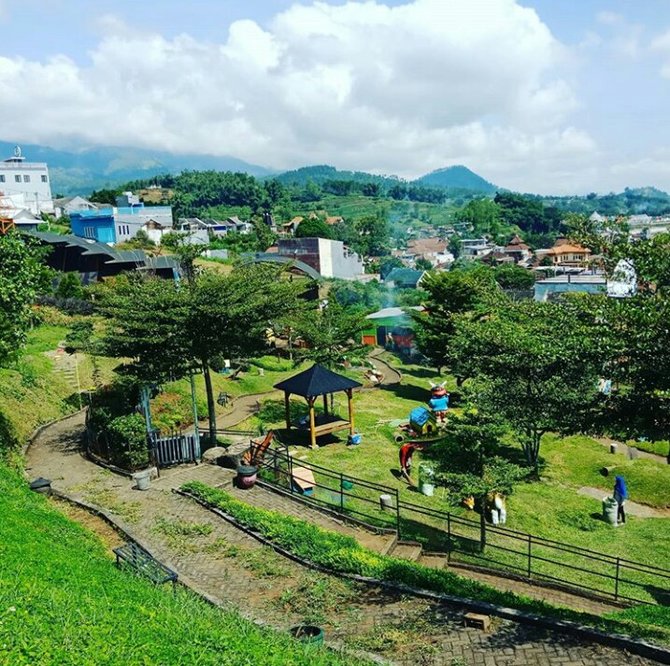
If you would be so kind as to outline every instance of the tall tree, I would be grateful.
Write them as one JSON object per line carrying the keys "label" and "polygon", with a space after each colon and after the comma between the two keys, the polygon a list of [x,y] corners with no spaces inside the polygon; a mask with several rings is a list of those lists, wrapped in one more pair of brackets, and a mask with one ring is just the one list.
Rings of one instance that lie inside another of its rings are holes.
{"label": "tall tree", "polygon": [[[474,317],[482,317],[495,301],[503,296],[495,282],[492,270],[483,266],[477,266],[470,270],[454,270],[449,272],[429,273],[424,276],[421,286],[429,294],[425,303],[426,311],[412,314],[415,324],[415,330],[418,348],[435,366],[439,372],[443,367],[452,365],[454,359],[451,348],[451,340],[455,331],[455,315],[467,313]],[[462,378],[457,367],[451,369]]]}
{"label": "tall tree", "polygon": [[459,317],[455,323],[456,332],[452,339],[453,352],[457,366],[477,381],[476,403],[488,413],[496,413],[505,419],[518,438],[529,465],[538,470],[541,437],[548,431],[572,432],[581,428],[597,394],[600,354],[589,323],[583,320],[571,309],[560,304],[522,301],[507,303],[490,311],[486,317],[478,319]]}
{"label": "tall tree", "polygon": [[13,232],[0,237],[0,364],[16,357],[25,343],[31,319],[30,307],[38,295],[49,291],[52,273],[42,262],[46,252],[37,242]]}

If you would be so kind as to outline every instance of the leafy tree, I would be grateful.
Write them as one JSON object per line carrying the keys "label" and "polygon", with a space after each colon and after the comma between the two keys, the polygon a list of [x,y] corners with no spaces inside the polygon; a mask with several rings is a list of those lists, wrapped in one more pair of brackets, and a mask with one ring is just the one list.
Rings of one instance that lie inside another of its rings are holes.
{"label": "leafy tree", "polygon": [[499,206],[490,199],[486,198],[472,200],[462,209],[455,213],[455,218],[457,222],[467,225],[471,227],[475,235],[485,235],[496,236],[500,234],[502,230],[502,218]]}
{"label": "leafy tree", "polygon": [[356,312],[349,312],[335,300],[331,299],[327,303],[315,310],[309,310],[302,313],[296,319],[293,326],[296,333],[305,343],[305,347],[300,349],[297,354],[299,359],[307,359],[324,365],[328,367],[333,367],[361,353],[363,347],[360,343],[360,334],[364,327],[365,321],[362,315]]}
{"label": "leafy tree", "polygon": [[25,343],[31,319],[31,306],[38,295],[50,291],[52,272],[42,263],[46,252],[36,241],[22,236],[14,231],[0,237],[0,364],[16,357]]}
{"label": "leafy tree", "polygon": [[415,261],[415,266],[417,270],[421,270],[426,271],[431,270],[433,267],[432,263],[428,260],[422,257],[421,257]]}
{"label": "leafy tree", "polygon": [[299,238],[306,238],[313,237],[330,239],[332,236],[331,229],[321,217],[313,217],[304,220],[299,224],[294,235]]}
{"label": "leafy tree", "polygon": [[486,529],[485,512],[487,497],[495,493],[510,495],[515,483],[526,476],[529,471],[505,459],[501,454],[503,450],[500,444],[500,439],[504,432],[504,427],[500,420],[471,408],[467,408],[460,416],[452,417],[447,424],[444,441],[432,447],[428,452],[430,456],[436,458],[440,466],[437,478],[438,482],[450,489],[450,500],[457,505],[465,497],[471,496],[477,498],[480,511],[480,544],[483,551],[486,543]]}
{"label": "leafy tree", "polygon": [[455,324],[456,331],[452,338],[452,351],[455,367],[468,376],[477,378],[476,404],[487,413],[496,413],[506,420],[519,439],[528,464],[538,470],[541,437],[548,431],[572,432],[580,429],[595,400],[599,373],[599,352],[589,322],[584,320],[571,308],[560,304],[530,301],[510,302],[493,309],[484,318],[459,317]]}
{"label": "leafy tree", "polygon": [[504,289],[525,290],[533,287],[535,281],[534,274],[529,270],[513,264],[505,264],[495,269],[495,281]]}
{"label": "leafy tree", "polygon": [[361,191],[364,196],[371,197],[380,197],[382,190],[380,183],[369,182],[362,185]]}
{"label": "leafy tree", "polygon": [[78,274],[74,272],[61,273],[57,286],[55,290],[55,295],[59,298],[67,299],[72,298],[79,299],[83,299],[86,293]]}
{"label": "leafy tree", "polygon": [[359,237],[356,248],[360,253],[366,256],[384,256],[387,252],[389,240],[389,234],[387,221],[385,216],[381,215],[367,216],[356,222],[355,227],[357,233]]}
{"label": "leafy tree", "polygon": [[403,268],[404,266],[403,262],[397,257],[388,257],[383,260],[380,264],[379,271],[380,276],[382,280],[386,279],[387,275],[395,268]]}
{"label": "leafy tree", "polygon": [[[451,340],[455,332],[455,315],[467,313],[476,318],[484,315],[499,295],[499,290],[493,278],[493,272],[486,267],[478,266],[472,270],[453,270],[449,272],[428,273],[422,281],[422,288],[427,292],[428,296],[425,302],[426,312],[412,314],[415,324],[415,333],[419,350],[432,361],[439,372],[443,367],[451,365],[453,361]],[[456,368],[451,369],[458,372]]]}
{"label": "leafy tree", "polygon": [[105,204],[112,206],[116,206],[116,197],[120,195],[123,190],[121,188],[117,189],[102,189],[95,191],[90,195],[89,199],[91,202]]}
{"label": "leafy tree", "polygon": [[454,259],[458,259],[460,257],[462,250],[462,242],[460,236],[455,234],[450,237],[448,244],[448,249],[450,253],[454,256]]}
{"label": "leafy tree", "polygon": [[253,220],[254,233],[257,240],[256,249],[261,252],[265,252],[268,248],[276,243],[277,237],[263,220]]}

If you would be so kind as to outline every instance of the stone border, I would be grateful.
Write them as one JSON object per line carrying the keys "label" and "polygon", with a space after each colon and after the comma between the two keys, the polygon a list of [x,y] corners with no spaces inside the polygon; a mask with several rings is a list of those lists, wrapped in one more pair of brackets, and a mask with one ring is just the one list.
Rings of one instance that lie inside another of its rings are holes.
{"label": "stone border", "polygon": [[529,624],[551,630],[556,630],[601,644],[617,648],[670,665],[670,648],[665,648],[648,642],[642,639],[637,639],[620,634],[612,634],[572,621],[553,618],[494,604],[416,588],[400,583],[394,583],[354,574],[337,572],[302,558],[277,545],[256,531],[243,525],[232,516],[189,493],[180,489],[173,489],[173,492],[196,502],[244,532],[285,557],[303,566],[320,572],[395,591],[438,602],[457,606],[467,610],[495,615],[504,619]]}

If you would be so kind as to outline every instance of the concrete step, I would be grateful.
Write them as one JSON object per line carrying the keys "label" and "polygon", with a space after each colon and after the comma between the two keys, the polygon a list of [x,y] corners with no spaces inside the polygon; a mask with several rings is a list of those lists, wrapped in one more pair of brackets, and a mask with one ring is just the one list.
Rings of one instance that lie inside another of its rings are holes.
{"label": "concrete step", "polygon": [[447,567],[447,555],[440,553],[422,553],[418,560],[418,563],[424,566],[437,569],[442,569]]}
{"label": "concrete step", "polygon": [[422,551],[422,545],[416,542],[406,541],[398,541],[393,550],[389,553],[391,556],[416,562],[421,557]]}
{"label": "concrete step", "polygon": [[355,536],[356,540],[364,547],[380,554],[385,555],[394,548],[397,536],[394,534],[382,534],[380,535],[371,533],[364,530],[358,530]]}

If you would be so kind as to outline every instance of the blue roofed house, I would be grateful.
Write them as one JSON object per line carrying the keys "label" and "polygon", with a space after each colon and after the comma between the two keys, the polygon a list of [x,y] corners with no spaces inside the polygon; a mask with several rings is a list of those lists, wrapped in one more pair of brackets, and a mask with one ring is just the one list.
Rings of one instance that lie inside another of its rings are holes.
{"label": "blue roofed house", "polygon": [[116,243],[114,211],[113,207],[108,207],[95,210],[82,210],[71,213],[70,218],[73,235],[103,243]]}

